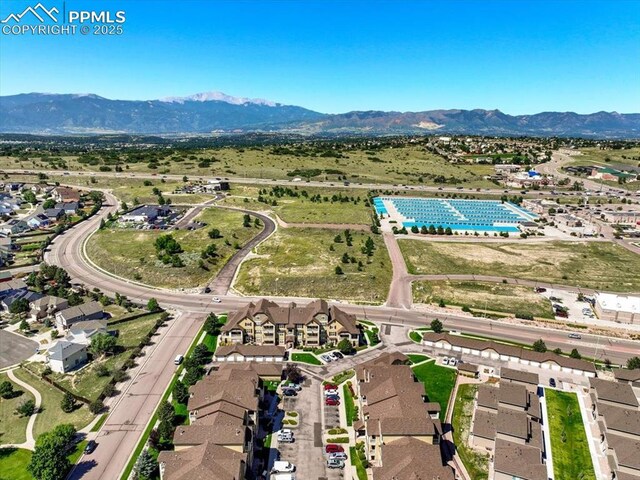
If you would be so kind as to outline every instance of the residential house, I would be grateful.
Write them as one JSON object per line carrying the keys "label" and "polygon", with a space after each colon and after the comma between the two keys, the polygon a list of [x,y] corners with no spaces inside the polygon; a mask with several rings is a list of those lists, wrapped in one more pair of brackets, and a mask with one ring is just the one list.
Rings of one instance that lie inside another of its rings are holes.
{"label": "residential house", "polygon": [[501,385],[503,385],[508,382],[525,386],[529,392],[536,392],[539,384],[539,375],[535,373],[522,370],[513,369],[505,367],[500,368]]}
{"label": "residential house", "polygon": [[270,345],[231,344],[220,346],[217,348],[213,357],[213,361],[244,362],[273,362],[284,361],[286,349],[282,346]]}
{"label": "residential house", "polygon": [[58,186],[52,191],[52,195],[54,199],[58,202],[80,202],[80,192],[72,188],[63,186]]}
{"label": "residential house", "polygon": [[227,322],[223,327],[220,339],[222,345],[232,343],[251,343],[259,345],[273,345],[284,346],[288,348],[297,347],[331,345],[337,345],[341,340],[346,339],[355,347],[359,345],[360,339],[360,330],[356,324],[356,317],[346,313],[335,306],[329,306],[325,300],[316,300],[305,306],[298,306],[293,302],[283,308],[273,302],[263,299],[255,303],[251,302],[242,309],[230,313]]}
{"label": "residential house", "polygon": [[107,334],[107,320],[88,320],[79,322],[73,324],[67,332],[65,339],[70,342],[86,345],[90,345],[93,336],[100,334]]}
{"label": "residential house", "polygon": [[197,480],[201,479],[214,480],[244,480],[247,469],[247,455],[232,449],[210,442],[206,442],[186,450],[166,451],[161,451],[158,457],[160,476],[161,480]]}
{"label": "residential house", "polygon": [[31,227],[27,223],[25,220],[12,219],[7,222],[1,225],[0,226],[0,233],[7,235],[18,235],[30,231]]}
{"label": "residential house", "polygon": [[26,292],[28,288],[25,282],[21,279],[15,279],[7,281],[0,283],[0,299],[7,298],[5,297],[11,296],[19,292]]}
{"label": "residential house", "polygon": [[34,301],[43,296],[43,295],[37,292],[33,292],[28,290],[20,290],[3,296],[0,300],[0,306],[5,310],[9,311],[13,303],[19,300],[26,300],[29,304]]}
{"label": "residential house", "polygon": [[47,317],[53,317],[56,312],[68,308],[68,301],[63,298],[47,295],[46,295],[31,301],[30,306],[31,314],[38,320],[42,320]]}
{"label": "residential house", "polygon": [[381,465],[372,467],[373,480],[412,480],[424,478],[432,478],[442,480],[455,480],[454,470],[443,462],[439,445],[426,444],[412,437],[405,437],[393,442],[383,445],[381,451]]}
{"label": "residential house", "polygon": [[60,220],[65,214],[65,210],[63,208],[59,208],[55,207],[57,208],[51,208],[44,210],[44,214],[50,221],[55,222]]}
{"label": "residential house", "polygon": [[640,388],[640,369],[622,369],[622,368],[614,371],[615,380],[621,383],[626,383],[634,387]]}
{"label": "residential house", "polygon": [[69,202],[57,203],[55,206],[55,210],[59,209],[63,211],[65,215],[75,215],[78,211],[80,208],[80,204],[76,201],[72,201],[74,202]]}
{"label": "residential house", "polygon": [[61,331],[70,327],[75,323],[88,320],[99,320],[105,317],[102,307],[102,305],[97,302],[93,301],[88,303],[72,307],[56,312],[55,316],[57,328]]}
{"label": "residential house", "polygon": [[48,350],[48,363],[52,371],[60,373],[65,373],[78,368],[85,364],[88,360],[87,349],[86,345],[71,342],[64,340],[60,340]]}
{"label": "residential house", "polygon": [[43,213],[39,213],[32,216],[26,220],[28,225],[33,229],[38,229],[47,227],[50,223],[50,219]]}

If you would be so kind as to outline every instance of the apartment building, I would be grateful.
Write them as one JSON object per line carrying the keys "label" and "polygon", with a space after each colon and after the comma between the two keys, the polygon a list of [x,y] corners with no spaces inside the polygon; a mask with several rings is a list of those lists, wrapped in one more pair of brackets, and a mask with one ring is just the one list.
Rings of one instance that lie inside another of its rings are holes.
{"label": "apartment building", "polygon": [[383,356],[372,361],[359,365],[356,369],[356,397],[363,419],[353,424],[359,441],[364,441],[367,457],[372,465],[374,479],[389,479],[406,480],[419,478],[426,470],[442,480],[454,480],[454,472],[443,460],[440,445],[442,429],[438,416],[440,408],[433,403],[427,402],[424,387],[415,377],[411,368],[399,357],[403,355],[397,353]]}
{"label": "apartment building", "polygon": [[305,306],[298,306],[293,302],[282,308],[276,303],[263,299],[255,303],[250,303],[243,309],[230,313],[220,336],[221,344],[246,344],[287,346],[287,348],[313,346],[336,345],[345,338],[356,348],[360,341],[360,330],[357,325],[355,316],[346,313],[334,306],[329,306],[325,300],[316,300]]}

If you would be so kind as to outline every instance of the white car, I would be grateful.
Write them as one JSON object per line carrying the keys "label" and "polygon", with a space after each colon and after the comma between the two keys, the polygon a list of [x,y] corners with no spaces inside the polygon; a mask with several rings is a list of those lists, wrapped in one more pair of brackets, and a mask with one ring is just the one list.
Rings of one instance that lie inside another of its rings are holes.
{"label": "white car", "polygon": [[450,358],[449,363],[450,366],[456,366],[458,362],[457,361],[454,357]]}
{"label": "white car", "polygon": [[218,297],[213,297],[212,300],[213,303],[221,303],[221,299]]}
{"label": "white car", "polygon": [[442,360],[442,364],[445,365],[449,365],[449,359],[448,357],[444,357]]}
{"label": "white car", "polygon": [[347,459],[347,454],[344,452],[335,452],[329,454],[329,459],[340,460],[346,461]]}
{"label": "white car", "polygon": [[324,392],[325,396],[332,395],[339,395],[339,393],[337,389],[331,389],[329,390],[325,390]]}
{"label": "white car", "polygon": [[327,354],[333,361],[338,360],[338,357],[332,352]]}
{"label": "white car", "polygon": [[334,360],[333,359],[333,358],[327,354],[325,354],[321,356],[321,359],[328,363],[329,363]]}
{"label": "white car", "polygon": [[295,470],[295,465],[289,462],[285,461],[275,461],[273,466],[273,470],[272,471],[276,473],[281,473],[294,472]]}

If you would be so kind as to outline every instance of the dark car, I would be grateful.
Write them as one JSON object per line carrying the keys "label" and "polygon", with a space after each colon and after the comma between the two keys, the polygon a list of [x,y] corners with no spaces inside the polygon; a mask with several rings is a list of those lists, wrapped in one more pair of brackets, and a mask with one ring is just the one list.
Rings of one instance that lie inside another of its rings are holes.
{"label": "dark car", "polygon": [[325,448],[325,452],[328,454],[333,453],[344,452],[344,448],[342,446],[335,444],[327,444]]}
{"label": "dark car", "polygon": [[340,405],[340,404],[339,400],[336,400],[331,398],[327,398],[326,400],[325,398],[325,405],[328,406],[336,406]]}
{"label": "dark car", "polygon": [[535,291],[537,292],[535,293],[543,293],[547,291],[547,289],[542,287],[536,287]]}
{"label": "dark car", "polygon": [[344,358],[343,354],[339,352],[335,351],[337,352],[333,352],[333,355],[339,359],[340,359]]}
{"label": "dark car", "polygon": [[288,389],[283,389],[283,395],[286,396],[297,396],[297,394],[296,390],[291,388],[286,388]]}
{"label": "dark car", "polygon": [[326,395],[325,397],[326,399],[330,399],[338,401],[340,401],[340,399],[339,395]]}
{"label": "dark car", "polygon": [[204,292],[204,293],[208,293],[207,294],[211,292],[211,288],[209,287],[205,287]]}
{"label": "dark car", "polygon": [[84,451],[85,454],[90,454],[96,449],[97,445],[95,441],[91,440],[86,444]]}
{"label": "dark car", "polygon": [[549,383],[550,386],[552,387],[556,387],[556,382],[554,378],[550,378]]}

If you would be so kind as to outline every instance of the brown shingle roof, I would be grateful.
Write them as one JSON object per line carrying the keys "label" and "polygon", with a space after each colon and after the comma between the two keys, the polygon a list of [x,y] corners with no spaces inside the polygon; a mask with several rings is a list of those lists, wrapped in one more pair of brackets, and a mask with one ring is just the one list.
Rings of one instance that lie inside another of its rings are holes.
{"label": "brown shingle roof", "polygon": [[640,437],[640,411],[622,407],[613,406],[598,402],[597,407],[598,414],[603,416],[605,420],[607,429],[623,432]]}
{"label": "brown shingle roof", "polygon": [[529,437],[529,421],[526,413],[499,406],[498,410],[496,424],[496,432],[525,440]]}
{"label": "brown shingle roof", "polygon": [[473,435],[487,439],[494,440],[496,436],[496,431],[497,415],[492,412],[488,412],[480,410],[476,410],[473,422]]}
{"label": "brown shingle roof", "polygon": [[498,388],[484,384],[481,384],[478,388],[478,395],[477,400],[478,406],[481,406],[492,409],[497,409],[498,405]]}
{"label": "brown shingle roof", "polygon": [[590,385],[596,392],[597,397],[599,401],[603,400],[617,403],[633,407],[638,407],[639,403],[631,385],[623,383],[613,382],[597,378],[589,378]]}
{"label": "brown shingle roof", "polygon": [[617,460],[618,466],[622,466],[637,470],[640,470],[640,439],[634,439],[610,433],[606,435],[608,444],[615,452]]}
{"label": "brown shingle roof", "polygon": [[498,399],[500,403],[517,406],[523,408],[527,408],[528,392],[525,386],[520,384],[507,382],[501,382],[498,391]]}
{"label": "brown shingle roof", "polygon": [[283,357],[286,350],[283,346],[269,345],[230,344],[232,345],[219,346],[214,353],[218,357],[224,357],[235,354],[239,354],[245,357],[268,356],[279,357]]}
{"label": "brown shingle roof", "polygon": [[238,327],[239,323],[246,318],[253,319],[256,315],[263,314],[274,324],[291,326],[308,324],[319,314],[323,314],[327,315],[329,319],[328,323],[336,321],[342,325],[346,331],[352,334],[358,334],[360,331],[356,324],[356,317],[341,310],[335,306],[329,306],[325,300],[315,300],[305,306],[297,306],[294,302],[282,307],[273,302],[265,299],[261,299],[256,303],[250,303],[241,309],[230,313],[226,322],[221,331],[226,332]]}
{"label": "brown shingle roof", "polygon": [[528,384],[535,385],[539,385],[539,378],[538,374],[509,368],[505,367],[502,367],[500,373],[502,379],[507,380],[511,380]]}
{"label": "brown shingle roof", "polygon": [[201,445],[178,451],[161,451],[158,458],[159,463],[164,464],[164,480],[242,480],[244,476],[244,471],[247,458],[245,454],[211,443]]}
{"label": "brown shingle roof", "polygon": [[640,381],[640,369],[631,369],[633,370],[625,369],[618,369],[614,371],[614,375],[617,380],[629,382],[629,381],[634,382]]}
{"label": "brown shingle roof", "polygon": [[424,340],[434,342],[445,341],[452,345],[479,351],[493,350],[499,354],[511,356],[531,361],[542,363],[554,363],[563,367],[595,373],[595,367],[591,363],[584,360],[567,357],[556,354],[552,352],[541,353],[523,348],[492,341],[483,340],[444,333],[425,332],[423,336]]}
{"label": "brown shingle roof", "polygon": [[478,373],[478,366],[475,364],[465,362],[463,363],[459,363],[457,366],[459,371],[473,373]]}
{"label": "brown shingle roof", "polygon": [[494,459],[494,471],[525,480],[547,480],[547,472],[546,468],[541,462],[541,453],[540,449],[531,446],[523,445],[498,439],[496,443]]}
{"label": "brown shingle roof", "polygon": [[443,480],[455,480],[454,471],[443,463],[439,445],[431,445],[413,438],[403,438],[381,446],[382,467],[373,467],[372,471],[374,480],[432,480],[436,478]]}

